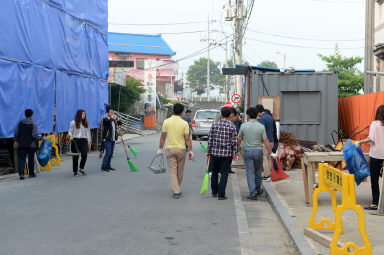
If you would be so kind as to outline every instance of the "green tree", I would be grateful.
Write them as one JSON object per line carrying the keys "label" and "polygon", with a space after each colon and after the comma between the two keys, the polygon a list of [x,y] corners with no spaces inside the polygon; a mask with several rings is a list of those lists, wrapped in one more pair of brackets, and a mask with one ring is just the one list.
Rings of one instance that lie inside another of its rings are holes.
{"label": "green tree", "polygon": [[116,110],[118,109],[119,95],[119,90],[120,92],[120,106],[119,108],[120,112],[129,113],[132,111],[132,107],[133,107],[135,103],[139,101],[141,97],[141,94],[145,92],[145,90],[142,85],[141,81],[132,77],[130,77],[126,79],[126,86],[112,86],[111,91],[111,97],[112,105]]}
{"label": "green tree", "polygon": [[258,66],[265,67],[273,68],[277,68],[279,66],[273,61],[266,60],[262,61],[262,62],[258,64]]}
{"label": "green tree", "polygon": [[338,80],[338,97],[344,97],[357,95],[364,86],[364,75],[356,67],[356,65],[362,62],[363,58],[361,57],[343,57],[340,52],[339,48],[336,44],[334,54],[329,56],[325,56],[321,54],[317,55],[326,63],[327,69],[326,71],[333,71],[339,73]]}
{"label": "green tree", "polygon": [[[198,96],[204,93],[207,86],[207,58],[201,58],[196,60],[193,65],[189,66],[187,74],[187,81],[189,82],[191,90],[197,92]],[[225,76],[221,75],[220,64],[221,63],[210,60],[210,89],[214,89],[214,86],[218,86],[222,91],[225,81]]]}

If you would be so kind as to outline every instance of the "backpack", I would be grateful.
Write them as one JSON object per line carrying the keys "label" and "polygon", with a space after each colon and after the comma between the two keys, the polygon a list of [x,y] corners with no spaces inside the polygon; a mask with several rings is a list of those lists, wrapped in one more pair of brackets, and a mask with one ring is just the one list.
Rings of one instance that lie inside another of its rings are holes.
{"label": "backpack", "polygon": [[33,124],[23,124],[21,121],[19,124],[19,131],[18,138],[19,146],[22,147],[31,147],[32,144],[34,140],[32,135],[33,129]]}

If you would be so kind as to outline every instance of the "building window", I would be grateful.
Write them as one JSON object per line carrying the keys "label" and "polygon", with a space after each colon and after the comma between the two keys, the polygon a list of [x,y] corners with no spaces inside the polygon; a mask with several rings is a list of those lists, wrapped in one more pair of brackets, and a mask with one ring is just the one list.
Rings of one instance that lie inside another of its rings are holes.
{"label": "building window", "polygon": [[144,70],[144,67],[145,59],[141,58],[137,58],[139,59],[136,59],[136,69],[140,70]]}
{"label": "building window", "polygon": [[321,106],[320,95],[320,91],[282,91],[282,98],[281,109],[282,113],[281,120],[281,124],[320,124],[320,110]]}

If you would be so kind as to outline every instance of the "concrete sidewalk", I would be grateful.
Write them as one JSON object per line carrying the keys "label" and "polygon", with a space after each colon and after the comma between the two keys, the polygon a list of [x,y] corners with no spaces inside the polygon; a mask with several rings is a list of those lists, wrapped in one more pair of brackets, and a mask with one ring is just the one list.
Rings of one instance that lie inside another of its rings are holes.
{"label": "concrete sidewalk", "polygon": [[[275,190],[281,201],[286,207],[289,213],[295,220],[297,226],[302,233],[304,233],[304,229],[308,227],[308,221],[313,208],[305,203],[304,188],[301,169],[286,172],[291,178],[278,182],[270,183]],[[384,217],[374,215],[372,211],[364,211],[365,217],[366,230],[373,249],[373,254],[384,255],[384,245],[381,238],[384,234],[383,224],[384,226]],[[350,241],[356,243],[359,247],[363,246],[363,242],[358,229],[358,216],[352,211],[346,211],[342,216],[344,232],[341,236],[339,241],[345,244]],[[334,216],[331,207],[331,196],[323,191],[319,196],[319,205],[316,220],[318,221],[325,216],[334,222]],[[370,181],[360,184],[356,189],[356,194],[357,204],[363,206],[371,204],[371,194]],[[318,254],[330,254],[329,246],[328,248],[306,237],[307,241]],[[333,237],[333,231],[321,231],[321,233],[331,238]],[[341,204],[341,196],[340,192],[336,192],[338,201],[337,204]]]}
{"label": "concrete sidewalk", "polygon": [[140,137],[145,136],[151,135],[160,132],[156,130],[143,130],[141,135],[137,134],[124,134],[123,137],[124,141],[127,140],[129,140]]}

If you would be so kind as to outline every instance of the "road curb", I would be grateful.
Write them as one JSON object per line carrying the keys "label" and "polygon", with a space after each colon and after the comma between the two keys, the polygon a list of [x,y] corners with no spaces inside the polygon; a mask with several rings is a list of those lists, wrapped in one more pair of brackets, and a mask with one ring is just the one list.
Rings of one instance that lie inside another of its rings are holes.
{"label": "road curb", "polygon": [[139,138],[148,136],[156,134],[160,132],[161,131],[157,131],[152,133],[139,135],[135,137],[127,139],[124,139],[124,141],[133,140]]}
{"label": "road curb", "polygon": [[263,186],[268,196],[268,198],[273,208],[279,216],[282,222],[288,233],[292,239],[298,250],[302,255],[311,255],[316,254],[306,241],[304,237],[304,233],[301,233],[297,227],[296,223],[294,221],[284,205],[282,204],[273,187],[267,182],[263,182]]}

